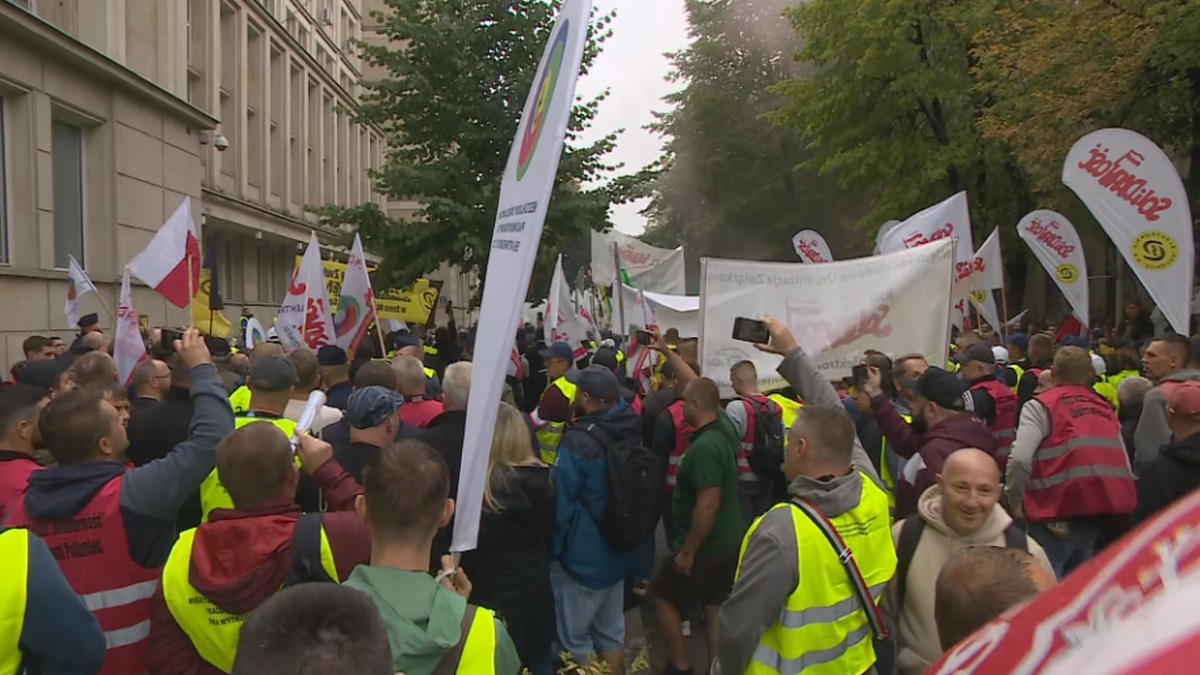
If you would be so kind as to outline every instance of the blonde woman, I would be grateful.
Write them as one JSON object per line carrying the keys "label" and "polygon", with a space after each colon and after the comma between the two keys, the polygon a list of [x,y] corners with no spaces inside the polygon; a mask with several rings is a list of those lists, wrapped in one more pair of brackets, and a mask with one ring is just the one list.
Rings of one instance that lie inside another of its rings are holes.
{"label": "blonde woman", "polygon": [[511,636],[523,663],[533,675],[553,675],[551,644],[555,637],[554,601],[549,574],[551,546],[556,517],[556,495],[550,469],[537,457],[530,423],[517,409],[506,403],[501,403],[491,447],[477,549],[463,554],[461,563],[473,585],[470,603],[493,609],[505,618]]}

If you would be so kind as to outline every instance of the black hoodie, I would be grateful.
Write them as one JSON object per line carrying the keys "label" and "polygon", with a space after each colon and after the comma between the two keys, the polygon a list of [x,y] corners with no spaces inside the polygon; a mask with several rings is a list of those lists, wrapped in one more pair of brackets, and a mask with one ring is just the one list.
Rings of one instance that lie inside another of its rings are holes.
{"label": "black hoodie", "polygon": [[1143,522],[1200,486],[1200,432],[1181,440],[1164,445],[1155,459],[1147,466],[1138,482],[1138,504],[1132,519],[1134,525]]}

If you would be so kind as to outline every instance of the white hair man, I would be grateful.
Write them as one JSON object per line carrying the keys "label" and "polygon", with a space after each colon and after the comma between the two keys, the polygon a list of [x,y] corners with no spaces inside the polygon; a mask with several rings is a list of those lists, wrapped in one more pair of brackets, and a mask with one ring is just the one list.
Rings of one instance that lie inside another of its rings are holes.
{"label": "white hair man", "polygon": [[[456,495],[461,467],[466,421],[466,412],[470,393],[472,366],[471,362],[458,362],[446,367],[443,385],[443,412],[431,420],[418,439],[434,448],[444,459],[449,470],[451,495]],[[433,561],[440,560],[441,555],[449,552],[452,522],[440,530],[434,541]],[[406,403],[401,406],[402,418],[404,413]]]}

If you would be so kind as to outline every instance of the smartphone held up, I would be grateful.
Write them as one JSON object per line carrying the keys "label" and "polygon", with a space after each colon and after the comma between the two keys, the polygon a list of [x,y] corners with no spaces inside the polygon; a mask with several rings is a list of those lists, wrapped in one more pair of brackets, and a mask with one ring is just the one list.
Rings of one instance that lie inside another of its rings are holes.
{"label": "smartphone held up", "polygon": [[766,325],[763,321],[740,317],[737,317],[734,322],[732,338],[739,341],[755,344],[761,344],[765,345],[770,343],[770,334]]}

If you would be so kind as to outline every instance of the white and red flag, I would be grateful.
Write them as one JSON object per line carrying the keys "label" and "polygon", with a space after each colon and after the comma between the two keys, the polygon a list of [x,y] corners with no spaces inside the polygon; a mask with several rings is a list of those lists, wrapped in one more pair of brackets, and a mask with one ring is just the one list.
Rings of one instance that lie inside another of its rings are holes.
{"label": "white and red flag", "polygon": [[131,269],[127,265],[124,271],[120,296],[118,305],[113,350],[114,359],[117,367],[119,380],[123,386],[129,386],[134,369],[147,355],[144,341],[140,332],[137,314],[133,307],[129,273]]}
{"label": "white and red flag", "polygon": [[172,304],[185,309],[199,286],[202,263],[195,227],[190,211],[190,198],[185,198],[144,250],[130,262],[130,266],[137,277],[157,291]]}
{"label": "white and red flag", "polygon": [[338,301],[337,311],[333,318],[336,344],[352,354],[356,352],[368,334],[368,330],[375,320],[375,306],[373,294],[360,237],[356,234],[349,257]]}

